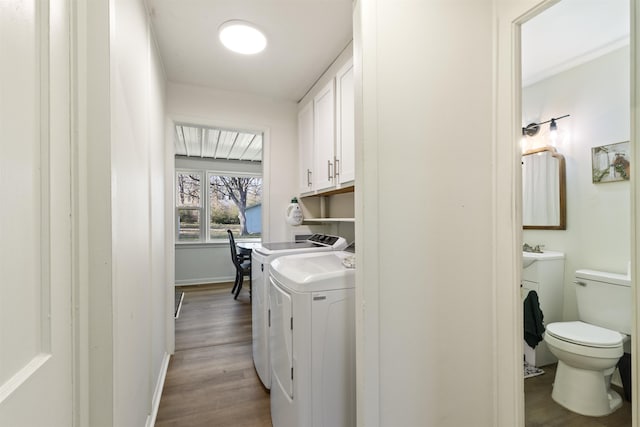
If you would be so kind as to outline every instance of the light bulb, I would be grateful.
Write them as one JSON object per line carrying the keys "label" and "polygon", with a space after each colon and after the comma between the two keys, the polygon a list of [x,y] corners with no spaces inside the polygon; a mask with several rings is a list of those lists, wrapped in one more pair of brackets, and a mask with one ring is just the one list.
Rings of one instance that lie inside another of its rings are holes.
{"label": "light bulb", "polygon": [[558,135],[557,124],[554,119],[552,119],[550,125],[550,132],[549,136],[551,141],[555,147],[556,143]]}
{"label": "light bulb", "polygon": [[267,42],[265,35],[251,24],[245,21],[233,20],[224,23],[219,30],[219,37],[222,44],[230,50],[239,53],[248,55],[258,53],[265,49]]}

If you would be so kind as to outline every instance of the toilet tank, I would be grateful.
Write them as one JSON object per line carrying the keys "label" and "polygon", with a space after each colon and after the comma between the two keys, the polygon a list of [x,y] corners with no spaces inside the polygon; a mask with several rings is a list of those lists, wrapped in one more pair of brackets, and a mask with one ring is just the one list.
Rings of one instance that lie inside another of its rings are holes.
{"label": "toilet tank", "polygon": [[590,270],[577,270],[575,274],[575,285],[579,319],[584,322],[630,335],[631,329],[632,300],[630,279],[627,275]]}

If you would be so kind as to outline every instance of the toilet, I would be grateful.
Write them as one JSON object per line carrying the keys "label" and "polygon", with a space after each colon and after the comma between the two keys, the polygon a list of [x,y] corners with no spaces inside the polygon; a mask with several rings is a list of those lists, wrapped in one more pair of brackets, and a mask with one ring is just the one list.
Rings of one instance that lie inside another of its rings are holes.
{"label": "toilet", "polygon": [[589,416],[603,416],[612,413],[622,405],[622,397],[610,387],[611,377],[623,352],[623,343],[628,340],[631,333],[631,294],[630,279],[627,275],[588,270],[578,270],[575,274],[575,286],[579,321],[561,322],[547,324],[544,340],[552,354],[558,358],[558,363],[552,391],[553,400],[573,412]]}

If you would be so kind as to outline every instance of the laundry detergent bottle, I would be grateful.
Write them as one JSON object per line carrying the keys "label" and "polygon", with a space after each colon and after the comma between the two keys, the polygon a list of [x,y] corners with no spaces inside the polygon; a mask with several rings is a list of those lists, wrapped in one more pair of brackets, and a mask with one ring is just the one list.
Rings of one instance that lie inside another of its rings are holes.
{"label": "laundry detergent bottle", "polygon": [[303,214],[301,209],[298,203],[297,198],[294,197],[291,201],[287,208],[285,217],[288,224],[295,226],[301,225],[303,221]]}

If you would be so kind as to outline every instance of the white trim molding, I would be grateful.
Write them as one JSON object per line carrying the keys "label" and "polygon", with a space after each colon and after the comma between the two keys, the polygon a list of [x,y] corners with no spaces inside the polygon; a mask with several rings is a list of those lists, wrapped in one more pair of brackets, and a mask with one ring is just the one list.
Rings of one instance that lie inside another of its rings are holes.
{"label": "white trim molding", "polygon": [[159,408],[161,398],[168,368],[170,357],[170,353],[164,353],[163,360],[161,365],[161,369],[157,380],[152,399],[152,403],[151,412],[147,418],[145,426],[148,427],[154,427]]}

